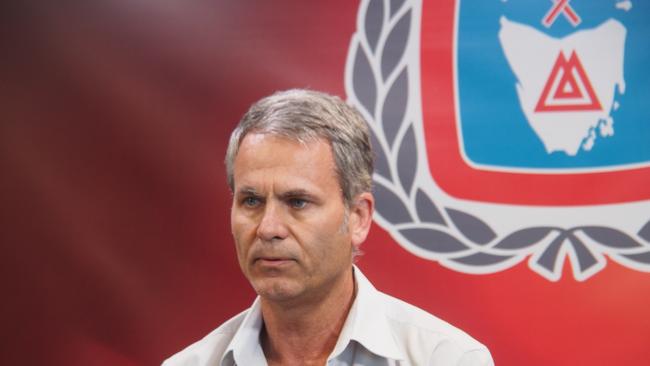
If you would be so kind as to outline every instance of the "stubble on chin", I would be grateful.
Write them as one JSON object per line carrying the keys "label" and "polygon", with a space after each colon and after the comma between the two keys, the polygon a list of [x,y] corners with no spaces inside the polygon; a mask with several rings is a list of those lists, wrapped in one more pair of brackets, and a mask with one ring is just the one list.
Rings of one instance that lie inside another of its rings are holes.
{"label": "stubble on chin", "polygon": [[300,292],[299,284],[293,283],[288,279],[276,277],[266,278],[249,279],[254,289],[259,296],[267,300],[275,302],[281,302],[288,301],[297,297]]}

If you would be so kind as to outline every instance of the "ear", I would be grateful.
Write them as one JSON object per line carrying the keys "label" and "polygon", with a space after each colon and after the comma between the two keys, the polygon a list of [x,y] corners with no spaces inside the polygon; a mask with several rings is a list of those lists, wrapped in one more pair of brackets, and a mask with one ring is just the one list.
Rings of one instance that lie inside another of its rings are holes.
{"label": "ear", "polygon": [[353,204],[350,208],[349,225],[352,243],[352,245],[358,247],[365,241],[371,226],[374,209],[374,196],[369,192],[365,192],[358,195]]}

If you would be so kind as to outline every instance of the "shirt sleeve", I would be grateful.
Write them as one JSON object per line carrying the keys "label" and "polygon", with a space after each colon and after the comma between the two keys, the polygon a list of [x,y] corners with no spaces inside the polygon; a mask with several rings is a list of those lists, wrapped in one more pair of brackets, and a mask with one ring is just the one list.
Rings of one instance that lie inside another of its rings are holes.
{"label": "shirt sleeve", "polygon": [[467,352],[462,355],[458,363],[458,366],[494,366],[494,362],[488,349],[481,349]]}
{"label": "shirt sleeve", "polygon": [[482,345],[478,344],[479,347],[473,347],[470,349],[452,341],[446,341],[437,346],[431,355],[427,364],[429,366],[494,366],[494,362],[488,349]]}

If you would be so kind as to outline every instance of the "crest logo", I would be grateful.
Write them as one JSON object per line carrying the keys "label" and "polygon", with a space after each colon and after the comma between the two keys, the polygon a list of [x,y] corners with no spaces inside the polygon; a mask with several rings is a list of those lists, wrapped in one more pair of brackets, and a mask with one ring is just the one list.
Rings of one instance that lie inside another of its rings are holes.
{"label": "crest logo", "polygon": [[355,33],[352,38],[346,66],[345,83],[348,99],[369,121],[376,156],[375,193],[377,200],[375,219],[409,252],[460,272],[475,274],[495,273],[527,261],[529,268],[552,282],[561,279],[564,261],[569,260],[575,280],[585,280],[602,270],[610,259],[636,270],[650,272],[650,139],[650,127],[643,125],[650,115],[642,96],[650,82],[645,67],[650,57],[645,36],[634,32],[648,21],[647,3],[632,11],[630,1],[606,2],[556,0],[538,2],[503,0],[478,3],[362,0]]}
{"label": "crest logo", "polygon": [[[550,75],[545,85],[539,100],[534,111],[539,112],[593,110],[602,110],[601,104],[597,98],[582,65],[574,51],[568,61],[560,50],[557,58]],[[579,101],[575,104],[571,103],[576,99]],[[585,93],[588,100],[584,103]],[[566,101],[569,103],[562,103]]]}

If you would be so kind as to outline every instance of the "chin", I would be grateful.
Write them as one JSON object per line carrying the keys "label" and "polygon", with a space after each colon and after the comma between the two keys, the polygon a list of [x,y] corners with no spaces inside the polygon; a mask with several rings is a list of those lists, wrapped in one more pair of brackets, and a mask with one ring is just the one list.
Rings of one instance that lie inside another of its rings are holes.
{"label": "chin", "polygon": [[253,286],[256,292],[261,297],[273,301],[287,301],[296,298],[301,292],[298,285],[290,283],[285,279],[272,278],[272,279],[267,278],[253,282]]}

